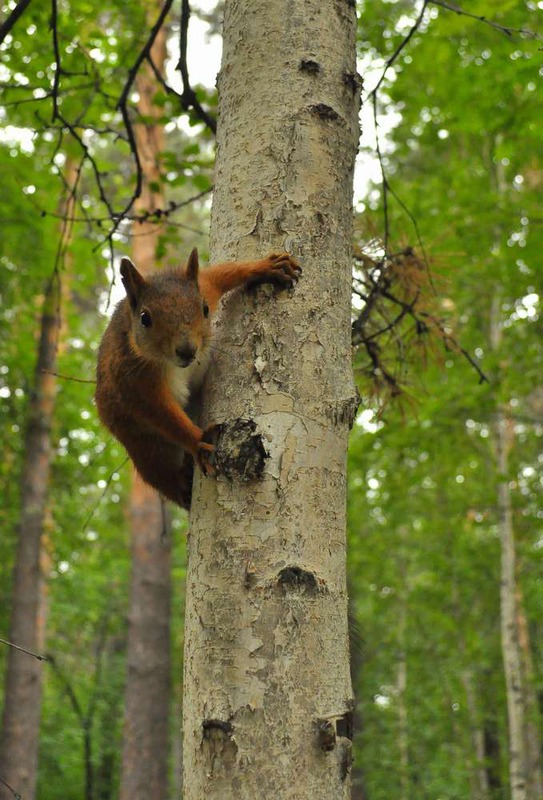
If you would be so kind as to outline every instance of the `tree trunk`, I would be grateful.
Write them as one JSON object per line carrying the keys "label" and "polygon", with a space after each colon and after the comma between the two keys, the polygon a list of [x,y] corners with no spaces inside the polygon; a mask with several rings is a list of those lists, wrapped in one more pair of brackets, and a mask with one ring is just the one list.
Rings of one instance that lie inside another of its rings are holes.
{"label": "tree trunk", "polygon": [[[480,715],[477,700],[472,669],[466,665],[461,673],[461,679],[465,691],[472,750],[471,783],[473,797],[477,800],[488,800],[490,788],[487,771],[485,765],[487,759],[484,730],[480,722]],[[464,642],[462,641],[462,653],[465,658],[465,651]]]}
{"label": "tree trunk", "polygon": [[523,596],[519,585],[517,585],[516,598],[517,620],[523,679],[523,683],[525,687],[525,708],[526,712],[525,725],[525,740],[528,783],[528,796],[534,800],[540,800],[543,796],[542,738],[541,714],[539,709],[535,685],[535,680],[529,630],[524,608]]}
{"label": "tree trunk", "polygon": [[215,189],[212,219],[212,260],[259,257],[285,248],[302,261],[305,274],[292,293],[267,288],[229,298],[216,328],[214,360],[206,385],[204,423],[252,419],[268,453],[262,479],[253,482],[196,476],[191,514],[184,663],[184,788],[186,800],[268,797],[288,798],[348,798],[350,794],[352,691],[349,672],[345,544],[346,455],[348,435],[357,404],[351,369],[350,331],[352,178],[357,144],[358,81],[355,63],[356,6],[349,0],[324,3],[318,0],[226,0]]}
{"label": "tree trunk", "polygon": [[[21,512],[14,568],[12,596],[12,612],[9,637],[11,642],[34,652],[44,649],[47,605],[41,566],[43,562],[42,541],[46,520],[46,508],[51,460],[53,456],[51,433],[56,398],[56,370],[61,319],[61,280],[58,263],[45,289],[41,320],[33,389],[30,393],[21,482]],[[11,647],[8,653],[5,687],[5,696],[0,743],[0,800],[12,800],[14,790],[26,800],[35,798],[38,764],[39,734],[42,699],[42,661]],[[66,196],[58,208],[68,218],[74,207],[74,187],[78,179],[75,165],[68,160],[66,171]],[[64,256],[71,234],[71,223],[64,222],[59,247],[59,259]]]}
{"label": "tree trunk", "polygon": [[495,426],[495,440],[497,448],[497,465],[500,476],[498,484],[498,521],[501,543],[501,578],[500,582],[501,634],[502,652],[506,684],[509,733],[509,765],[511,796],[512,800],[530,800],[527,791],[526,755],[524,742],[525,720],[524,685],[518,635],[516,605],[516,557],[510,493],[507,477],[508,471],[508,420],[502,407],[497,410]]}
{"label": "tree trunk", "polygon": [[[169,716],[170,694],[171,547],[165,508],[159,495],[134,472],[130,508],[132,571],[130,601],[125,703],[120,800],[166,800],[168,793]],[[143,174],[142,194],[135,204],[136,213],[148,212],[164,205],[160,184],[159,158],[164,149],[164,128],[159,122],[135,125],[135,130]],[[133,229],[132,254],[136,264],[144,273],[154,269],[159,230],[156,223],[144,221]],[[148,119],[160,113],[152,101],[158,87],[151,69],[146,62],[135,80],[139,96],[138,111]],[[166,55],[164,28],[158,35],[151,52],[152,59],[158,70],[162,70]]]}
{"label": "tree trunk", "polygon": [[398,731],[400,791],[398,800],[409,800],[409,737],[407,695],[407,679],[408,681],[406,642],[407,602],[404,595],[400,600],[399,641],[397,687],[398,711]]}
{"label": "tree trunk", "polygon": [[125,702],[120,800],[142,800],[149,797],[164,800],[168,797],[169,712],[170,690],[170,647],[171,563],[169,538],[160,537],[165,524],[162,507],[156,492],[134,474],[130,513],[132,565]]}
{"label": "tree trunk", "polygon": [[[525,742],[525,709],[524,686],[517,620],[516,595],[516,553],[511,500],[508,476],[509,470],[508,454],[511,446],[513,433],[511,420],[503,403],[498,401],[493,428],[493,437],[496,454],[498,526],[501,544],[500,605],[501,641],[506,687],[509,736],[509,771],[511,800],[532,800],[528,794]],[[500,347],[502,332],[500,318],[501,298],[497,290],[492,300],[490,341],[494,352]]]}

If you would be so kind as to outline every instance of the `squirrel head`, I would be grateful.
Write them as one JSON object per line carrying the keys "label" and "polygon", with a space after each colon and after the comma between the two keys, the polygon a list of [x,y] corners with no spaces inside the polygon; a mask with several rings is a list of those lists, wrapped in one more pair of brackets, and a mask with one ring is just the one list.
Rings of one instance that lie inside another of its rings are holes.
{"label": "squirrel head", "polygon": [[191,253],[186,268],[167,270],[143,277],[128,258],[122,258],[120,270],[122,280],[127,296],[126,300],[131,318],[129,337],[131,347],[143,359],[184,368],[198,359],[208,347],[210,336],[209,308],[199,292],[198,279],[198,255],[196,247]]}

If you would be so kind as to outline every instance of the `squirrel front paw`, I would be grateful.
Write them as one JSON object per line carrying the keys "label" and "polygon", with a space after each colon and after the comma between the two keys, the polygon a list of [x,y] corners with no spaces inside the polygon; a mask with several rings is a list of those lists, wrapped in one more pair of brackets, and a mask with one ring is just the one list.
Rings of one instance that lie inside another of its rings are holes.
{"label": "squirrel front paw", "polygon": [[205,476],[213,476],[216,472],[214,459],[215,449],[214,445],[208,443],[201,440],[198,444],[197,450],[195,454],[195,459]]}
{"label": "squirrel front paw", "polygon": [[302,268],[295,258],[288,253],[284,252],[279,254],[271,254],[264,260],[255,281],[260,283],[265,282],[277,283],[284,287],[289,288],[296,284],[302,274]]}
{"label": "squirrel front paw", "polygon": [[206,476],[211,476],[216,474],[215,446],[212,442],[214,438],[218,435],[219,426],[215,425],[211,425],[202,432],[202,438],[198,443],[194,458]]}

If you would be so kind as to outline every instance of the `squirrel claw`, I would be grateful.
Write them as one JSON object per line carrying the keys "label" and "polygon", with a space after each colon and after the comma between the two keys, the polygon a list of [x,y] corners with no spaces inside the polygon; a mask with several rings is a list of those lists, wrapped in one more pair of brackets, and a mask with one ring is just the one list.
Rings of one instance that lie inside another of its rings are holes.
{"label": "squirrel claw", "polygon": [[195,458],[204,475],[211,476],[216,473],[215,462],[215,448],[213,445],[203,441],[198,442],[198,447]]}
{"label": "squirrel claw", "polygon": [[215,446],[212,442],[218,436],[219,430],[219,425],[211,425],[203,431],[202,438],[198,444],[197,450],[195,458],[203,473],[207,476],[215,475],[217,471],[216,467]]}
{"label": "squirrel claw", "polygon": [[271,254],[268,258],[269,265],[267,279],[289,287],[298,281],[302,272],[302,268],[298,261],[289,254],[285,252],[278,254]]}

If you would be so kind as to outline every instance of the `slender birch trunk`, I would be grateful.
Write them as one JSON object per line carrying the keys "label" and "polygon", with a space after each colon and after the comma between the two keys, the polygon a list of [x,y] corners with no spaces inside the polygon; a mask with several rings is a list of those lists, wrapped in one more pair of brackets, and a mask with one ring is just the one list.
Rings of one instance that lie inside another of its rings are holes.
{"label": "slender birch trunk", "polygon": [[[490,795],[489,777],[487,770],[488,755],[486,751],[484,727],[477,692],[476,684],[464,633],[464,626],[460,611],[459,592],[456,581],[453,581],[453,603],[454,615],[458,636],[458,647],[463,666],[460,672],[460,677],[464,688],[471,744],[470,784],[474,800],[488,800]],[[455,571],[454,566],[451,562],[451,572]]]}
{"label": "slender birch trunk", "polygon": [[516,600],[517,620],[523,679],[525,690],[525,740],[528,783],[528,795],[531,800],[540,800],[543,796],[543,777],[542,720],[535,685],[535,678],[529,629],[524,609],[523,593],[517,583]]}
{"label": "slender birch trunk", "polygon": [[[171,688],[170,663],[171,569],[171,547],[165,507],[158,493],[142,481],[134,470],[130,504],[131,553],[132,564],[123,740],[120,800],[165,800],[168,796],[169,714]],[[160,188],[159,158],[164,149],[164,133],[162,123],[147,123],[134,126],[143,173],[142,193],[135,203],[135,213],[140,214],[164,207],[164,201]],[[132,255],[137,267],[145,273],[155,268],[155,257],[159,232],[156,223],[144,221],[133,228]],[[151,68],[146,62],[135,80],[139,95],[138,110],[148,120],[161,114],[152,101],[158,87]],[[160,72],[166,59],[166,37],[163,29],[155,40],[151,53],[154,64]]]}
{"label": "slender birch trunk", "polygon": [[[509,468],[509,452],[512,440],[512,424],[505,405],[499,400],[495,415],[493,429],[496,457],[498,526],[501,544],[500,611],[502,654],[506,686],[509,738],[509,771],[511,800],[532,800],[528,794],[526,754],[524,737],[525,729],[525,693],[517,620],[516,595],[516,552],[511,499],[508,476]],[[502,333],[500,319],[500,293],[496,291],[492,300],[490,341],[493,350],[497,350],[501,342]]]}
{"label": "slender birch trunk", "polygon": [[349,798],[350,792],[352,693],[349,670],[345,548],[346,455],[348,435],[357,403],[351,368],[350,330],[352,179],[358,136],[359,95],[355,61],[356,5],[350,0],[225,0],[223,61],[218,85],[220,94],[217,162],[211,236],[212,261],[261,256],[285,249],[301,260],[305,274],[292,293],[267,287],[228,298],[217,326],[215,358],[206,386],[205,424],[243,419],[253,421],[268,455],[261,479],[244,483],[237,479],[196,477],[192,504],[187,584],[184,677],[184,790],[186,800],[270,797],[281,798]]}
{"label": "slender birch trunk", "polygon": [[[468,713],[472,751],[471,781],[473,797],[477,800],[488,800],[490,789],[487,771],[485,765],[487,757],[485,746],[485,740],[484,731],[479,719],[480,715],[477,699],[472,669],[467,665],[460,674],[466,697],[466,704]],[[462,641],[462,651],[465,655],[465,647]]]}
{"label": "slender birch trunk", "polygon": [[409,800],[409,737],[407,695],[407,683],[408,677],[406,643],[406,619],[407,615],[406,598],[401,597],[400,622],[397,684],[398,704],[398,726],[399,766],[400,787],[399,800]]}
{"label": "slender birch trunk", "polygon": [[[45,556],[41,548],[45,528],[50,468],[53,455],[51,436],[56,394],[56,371],[61,315],[62,292],[59,272],[56,268],[46,287],[41,316],[34,381],[29,401],[21,483],[21,512],[13,578],[10,642],[34,652],[44,649],[47,605],[42,569]],[[27,800],[33,800],[36,791],[42,695],[43,662],[11,647],[8,653],[0,748],[0,800],[12,800],[14,791]],[[66,170],[66,196],[59,205],[59,211],[69,218],[74,208],[74,188],[78,175],[73,163],[68,160]],[[71,222],[64,221],[59,244],[59,263],[71,238]]]}
{"label": "slender birch trunk", "polygon": [[495,430],[495,441],[497,448],[497,464],[500,477],[498,484],[498,521],[501,543],[501,569],[500,592],[501,620],[501,641],[506,685],[509,733],[509,765],[511,796],[512,800],[528,800],[525,744],[524,740],[525,722],[524,685],[518,635],[515,597],[516,593],[516,556],[510,492],[507,479],[508,465],[508,420],[501,406],[496,413]]}

